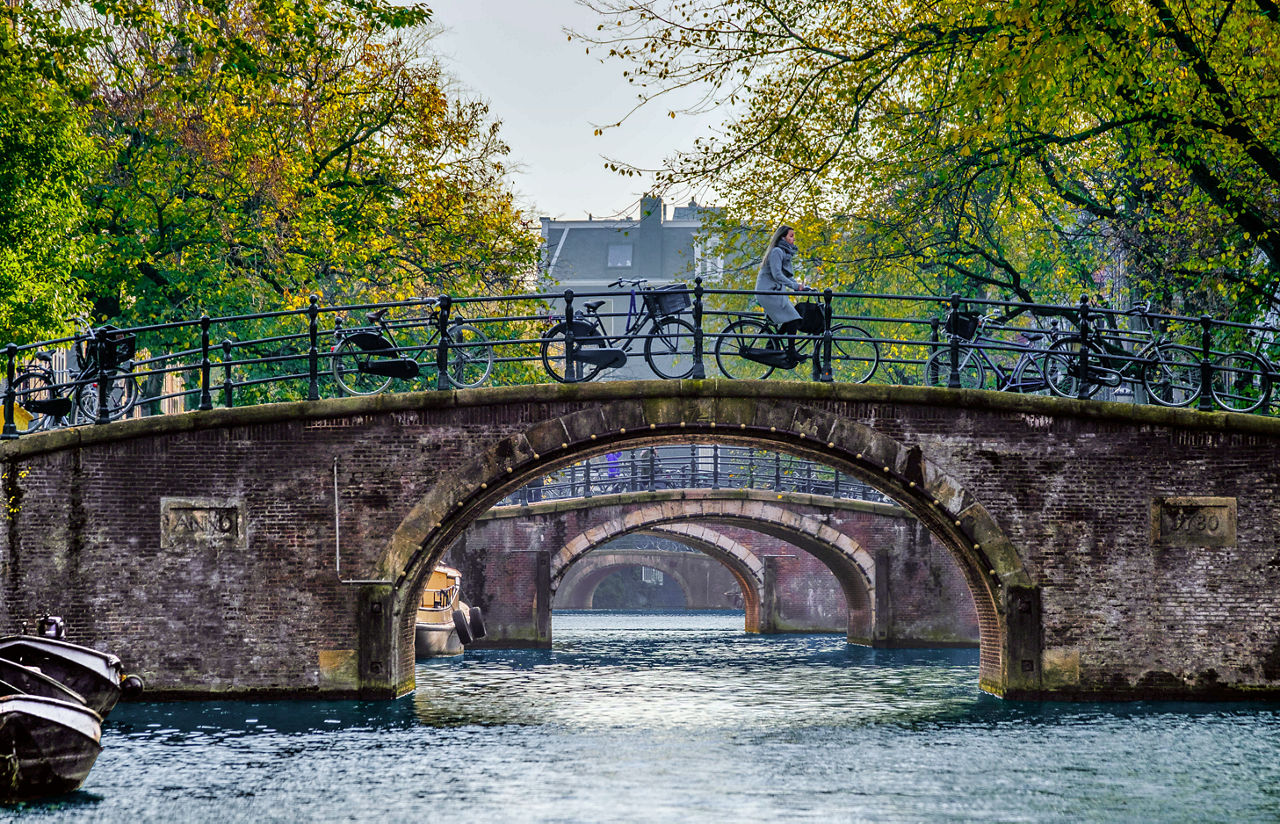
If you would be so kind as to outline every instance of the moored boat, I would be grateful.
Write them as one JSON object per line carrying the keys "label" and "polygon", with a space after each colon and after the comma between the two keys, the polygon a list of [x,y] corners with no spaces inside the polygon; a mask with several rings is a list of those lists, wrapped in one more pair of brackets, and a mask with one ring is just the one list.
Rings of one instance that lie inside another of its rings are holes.
{"label": "moored boat", "polygon": [[0,691],[14,693],[0,697],[0,800],[15,801],[74,791],[84,783],[101,749],[101,716],[87,707],[73,702],[19,693],[13,685],[3,684]]}
{"label": "moored boat", "polygon": [[[105,717],[119,700],[123,688],[141,690],[141,681],[134,676],[125,677],[120,659],[114,655],[45,635],[23,635],[0,637],[0,658],[33,668],[78,694],[86,706]],[[52,626],[61,631],[61,619],[47,617],[41,626],[50,621],[58,622]]]}
{"label": "moored boat", "polygon": [[0,657],[0,682],[8,685],[20,693],[45,697],[86,705],[83,696],[37,669]]}
{"label": "moored boat", "polygon": [[424,588],[417,612],[415,640],[415,653],[418,658],[459,655],[464,651],[465,645],[486,635],[480,608],[468,606],[460,600],[461,575],[457,569],[438,564],[433,570]]}

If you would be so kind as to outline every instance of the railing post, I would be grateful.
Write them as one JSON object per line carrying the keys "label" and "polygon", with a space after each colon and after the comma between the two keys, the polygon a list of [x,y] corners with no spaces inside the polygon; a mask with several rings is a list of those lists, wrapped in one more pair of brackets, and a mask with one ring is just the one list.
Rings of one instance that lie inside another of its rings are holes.
{"label": "railing post", "polygon": [[948,388],[955,389],[962,388],[959,376],[959,366],[961,354],[959,337],[957,331],[960,327],[960,321],[959,314],[961,306],[960,296],[953,292],[950,298],[951,312],[948,324],[948,330],[950,334],[950,340],[951,368],[948,381]]}
{"label": "railing post", "polygon": [[232,408],[234,404],[233,399],[233,392],[232,373],[233,367],[230,362],[232,358],[233,345],[232,341],[225,338],[221,345],[223,352],[223,360],[224,378],[222,387],[224,407],[228,408]]}
{"label": "railing post", "polygon": [[574,355],[575,344],[573,326],[574,321],[573,308],[573,290],[567,289],[564,294],[565,310],[564,354],[565,360],[565,379],[573,383],[579,380],[581,373],[578,363]]}
{"label": "railing post", "polygon": [[319,400],[318,373],[318,316],[319,310],[318,306],[319,296],[312,293],[309,298],[308,314],[309,324],[309,350],[308,357],[309,377],[308,400]]}
{"label": "railing post", "polygon": [[207,314],[202,314],[200,319],[201,331],[201,388],[200,401],[198,407],[198,411],[207,411],[213,408],[211,392],[211,374],[210,341],[209,333],[211,320]]}
{"label": "railing post", "polygon": [[1211,348],[1211,327],[1212,321],[1209,315],[1201,315],[1200,321],[1202,328],[1201,355],[1201,380],[1200,395],[1197,408],[1201,411],[1210,411],[1214,408],[1212,394],[1212,380],[1213,372]]}
{"label": "railing post", "polygon": [[841,474],[839,470],[833,467],[832,469],[833,473],[833,492],[832,497],[835,499],[841,499],[841,488],[840,484]]}
{"label": "railing post", "polygon": [[656,462],[655,449],[651,447],[648,451],[648,491],[652,493],[655,489],[655,473],[656,469],[655,464]]}
{"label": "railing post", "polygon": [[584,481],[583,498],[592,498],[592,483],[591,462],[591,458],[585,458],[583,465],[583,473]]}
{"label": "railing post", "polygon": [[774,491],[781,491],[781,477],[780,456],[780,452],[774,452]]}
{"label": "railing post", "polygon": [[6,388],[4,400],[4,414],[3,429],[0,435],[4,439],[14,439],[20,436],[16,428],[14,408],[16,400],[16,391],[14,385],[16,374],[16,360],[18,348],[16,344],[11,343],[5,348],[8,356]]}
{"label": "railing post", "polygon": [[1080,345],[1077,364],[1077,398],[1085,399],[1089,396],[1088,377],[1090,337],[1090,326],[1088,296],[1083,294],[1080,299],[1078,318],[1078,325],[1080,332]]}
{"label": "railing post", "polygon": [[448,364],[448,328],[452,299],[448,294],[443,294],[438,297],[437,312],[436,316],[438,337],[436,357],[437,375],[437,389],[445,390],[450,388],[450,379],[447,372]]}
{"label": "railing post", "polygon": [[720,463],[720,453],[719,444],[713,444],[712,489],[720,489],[719,477]]}
{"label": "railing post", "polygon": [[693,310],[694,328],[694,361],[690,378],[696,380],[702,380],[706,378],[704,358],[703,305],[704,286],[701,276],[695,278]]}
{"label": "railing post", "polygon": [[99,329],[94,332],[94,338],[96,349],[97,389],[98,405],[97,416],[94,424],[106,424],[110,422],[110,417],[108,409],[109,388],[105,363],[105,355],[108,335],[106,329]]}
{"label": "railing post", "polygon": [[[832,323],[832,310],[833,292],[831,288],[826,288],[823,293],[824,299],[824,330],[820,346],[815,347],[814,375],[817,380],[823,382],[834,382],[832,363],[833,342],[831,329]],[[821,363],[817,362],[819,353],[821,351]]]}

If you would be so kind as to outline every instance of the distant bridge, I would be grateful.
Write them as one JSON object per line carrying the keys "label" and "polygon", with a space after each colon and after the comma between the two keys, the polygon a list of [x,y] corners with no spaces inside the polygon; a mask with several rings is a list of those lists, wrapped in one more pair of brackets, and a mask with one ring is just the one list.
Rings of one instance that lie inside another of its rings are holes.
{"label": "distant bridge", "polygon": [[1012,698],[1277,697],[1280,686],[1280,422],[1262,417],[945,389],[737,381],[664,381],[432,392],[213,410],[46,432],[0,445],[6,511],[0,536],[1,616],[11,628],[46,609],[67,616],[71,639],[116,650],[162,695],[399,695],[413,687],[413,611],[429,570],[486,511],[536,477],[616,450],[708,442],[773,450],[828,464],[882,492],[917,518],[953,556],[975,606],[980,636],[979,684],[988,691]]}

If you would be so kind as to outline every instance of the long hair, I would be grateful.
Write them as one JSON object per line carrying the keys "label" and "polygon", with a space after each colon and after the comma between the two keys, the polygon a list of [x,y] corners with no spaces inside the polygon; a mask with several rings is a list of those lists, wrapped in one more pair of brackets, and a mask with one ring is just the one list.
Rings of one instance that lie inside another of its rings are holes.
{"label": "long hair", "polygon": [[770,253],[792,228],[785,224],[779,224],[773,233],[761,259],[758,271],[758,277],[764,274],[768,266],[768,262]]}

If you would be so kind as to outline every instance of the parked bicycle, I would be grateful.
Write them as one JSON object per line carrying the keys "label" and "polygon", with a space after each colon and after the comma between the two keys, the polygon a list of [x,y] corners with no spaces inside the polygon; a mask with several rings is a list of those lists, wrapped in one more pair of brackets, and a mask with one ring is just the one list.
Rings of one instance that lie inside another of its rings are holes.
{"label": "parked bicycle", "polygon": [[[436,368],[441,331],[439,327],[439,300],[428,299],[414,305],[426,307],[427,315],[392,321],[385,318],[390,306],[366,314],[368,325],[335,329],[331,354],[333,375],[340,387],[351,395],[370,395],[385,391],[393,380],[411,380]],[[451,320],[444,331],[446,347],[446,379],[454,388],[471,388],[481,385],[491,374],[494,360],[492,345],[484,332],[459,317]],[[407,341],[403,344],[397,343],[397,334]]]}
{"label": "parked bicycle", "polygon": [[35,361],[26,365],[14,378],[15,403],[32,416],[26,431],[31,432],[100,420],[99,409],[105,409],[107,420],[121,419],[136,405],[139,393],[137,378],[132,373],[132,361],[136,351],[136,336],[109,326],[95,329],[86,317],[73,317],[78,332],[73,343],[77,364],[68,381],[60,381],[50,352],[42,350],[35,353]]}
{"label": "parked bicycle", "polygon": [[1213,397],[1222,408],[1239,412],[1251,412],[1267,405],[1271,398],[1274,385],[1280,377],[1275,361],[1268,354],[1274,355],[1279,328],[1270,324],[1246,330],[1246,335],[1257,341],[1252,350],[1239,350],[1220,355],[1214,362],[1211,386]]}
{"label": "parked bicycle", "polygon": [[[718,334],[715,346],[715,359],[721,373],[729,379],[765,380],[777,369],[792,369],[813,358],[815,348],[822,345],[826,317],[818,304],[809,304],[813,308],[803,313],[801,327],[796,337],[795,358],[787,359],[786,337],[768,317],[751,313],[734,313],[738,319],[732,321]],[[871,379],[880,364],[879,346],[873,336],[862,327],[849,323],[839,323],[831,328],[832,345],[831,364],[833,381],[848,383],[864,383]]]}
{"label": "parked bicycle", "polygon": [[[930,386],[951,387],[953,372],[960,388],[977,389],[987,387],[988,373],[993,377],[992,388],[1001,391],[1031,394],[1047,394],[1052,390],[1045,372],[1045,351],[1041,342],[1060,334],[1057,329],[1043,330],[1019,329],[1022,342],[1013,344],[997,339],[986,333],[996,314],[980,315],[969,312],[955,312],[948,316],[945,328],[946,341],[925,363],[925,383]],[[991,352],[1012,350],[1019,352],[1013,365],[1003,365]],[[958,357],[953,356],[952,340],[958,342]]]}
{"label": "parked bicycle", "polygon": [[[685,283],[660,287],[648,287],[646,279],[619,279],[610,284],[610,288],[631,286],[629,303],[623,332],[615,337],[608,334],[599,310],[608,300],[587,300],[575,311],[573,321],[562,320],[544,333],[541,346],[541,358],[546,371],[556,380],[562,382],[580,382],[592,380],[603,370],[625,366],[631,348],[637,339],[643,337],[643,354],[645,361],[658,377],[666,379],[682,379],[690,376],[694,368],[694,326],[678,316],[692,308],[691,293]],[[568,352],[569,332],[572,332],[572,353]]]}
{"label": "parked bicycle", "polygon": [[1187,406],[1198,398],[1201,390],[1201,374],[1200,353],[1195,348],[1168,341],[1165,333],[1152,316],[1149,301],[1129,310],[1126,314],[1141,318],[1150,338],[1136,353],[1127,350],[1119,343],[1116,331],[1103,329],[1101,334],[1090,335],[1088,346],[1088,368],[1085,376],[1082,395],[1079,368],[1082,337],[1078,332],[1066,335],[1053,342],[1045,356],[1044,369],[1052,393],[1063,397],[1091,397],[1104,387],[1119,387],[1124,381],[1141,382],[1149,399],[1162,406],[1175,407]]}

